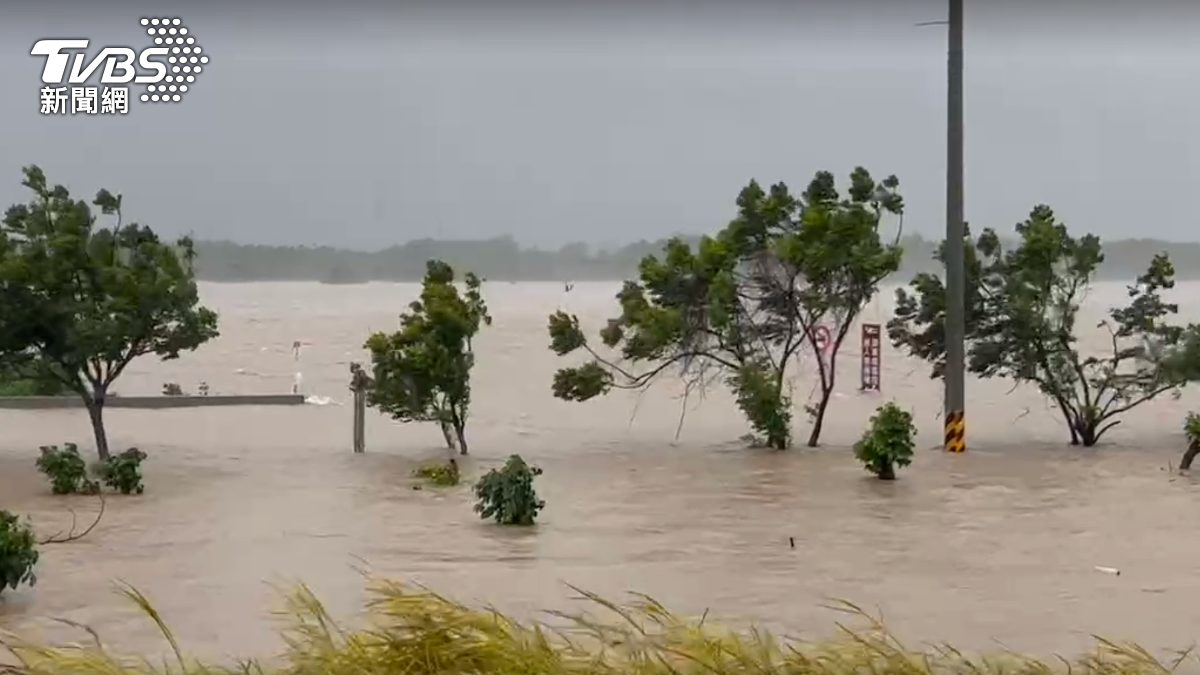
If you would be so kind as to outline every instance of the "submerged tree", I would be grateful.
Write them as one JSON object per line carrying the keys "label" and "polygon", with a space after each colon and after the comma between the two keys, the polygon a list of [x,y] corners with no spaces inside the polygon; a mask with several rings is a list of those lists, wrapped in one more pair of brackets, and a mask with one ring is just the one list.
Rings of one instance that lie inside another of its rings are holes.
{"label": "submerged tree", "polygon": [[469,454],[465,433],[471,396],[470,375],[475,361],[471,342],[482,325],[490,325],[492,320],[481,293],[482,281],[471,272],[465,276],[465,293],[455,287],[455,273],[449,265],[437,260],[429,260],[419,300],[411,302],[408,313],[400,315],[400,330],[390,334],[379,332],[370,336],[365,345],[371,354],[374,384],[367,394],[367,403],[401,422],[437,422],[450,449]]}
{"label": "submerged tree", "polygon": [[765,435],[771,447],[782,449],[790,444],[790,401],[785,393],[781,363],[802,344],[796,335],[779,355],[763,349],[761,332],[749,303],[742,299],[737,287],[738,256],[724,239],[704,237],[695,250],[680,240],[669,241],[662,257],[648,256],[642,261],[639,281],[626,281],[617,296],[622,311],[619,317],[610,320],[599,336],[606,347],[619,350],[622,362],[604,357],[589,344],[576,317],[559,310],[549,317],[550,348],[560,357],[583,348],[592,358],[582,366],[562,368],[554,376],[553,393],[563,400],[586,401],[615,389],[639,390],[648,387],[663,373],[679,372],[689,391],[724,378],[737,393],[739,404],[756,431]]}
{"label": "submerged tree", "polygon": [[[764,338],[778,348],[785,348],[794,335],[800,335],[816,358],[820,399],[805,408],[812,422],[807,445],[818,446],[824,418],[836,386],[837,359],[844,342],[883,279],[898,270],[903,256],[898,242],[903,228],[898,226],[893,242],[887,244],[880,235],[881,222],[888,213],[902,218],[903,202],[895,175],[877,184],[863,167],[853,170],[845,199],[838,193],[831,173],[818,172],[800,199],[783,211],[769,207],[787,200],[785,191],[761,202],[760,193],[742,194],[742,215],[727,230],[742,252],[753,260],[739,286],[768,319]],[[818,341],[818,328],[830,330],[830,342],[823,356]],[[769,208],[752,208],[761,203]]]}
{"label": "submerged tree", "polygon": [[1200,454],[1200,415],[1193,412],[1189,412],[1185,419],[1183,427],[1187,443],[1187,447],[1180,463],[1179,469],[1182,471],[1190,470],[1193,463],[1197,455]]}
{"label": "submerged tree", "polygon": [[[1164,393],[1175,392],[1193,376],[1177,365],[1187,337],[1196,331],[1169,322],[1178,305],[1164,302],[1159,293],[1174,287],[1174,269],[1166,253],[1155,255],[1148,268],[1128,289],[1129,303],[1124,307],[1111,309],[1107,318],[1098,325],[1108,332],[1108,346],[1102,354],[1080,355],[1075,329],[1082,302],[1104,257],[1098,236],[1072,237],[1047,205],[1035,206],[1028,219],[1016,226],[1017,245],[1006,251],[995,231],[986,229],[968,249],[967,370],[981,377],[1005,377],[1035,386],[1056,404],[1068,428],[1072,445],[1091,446],[1119,422],[1120,415]],[[944,359],[945,288],[935,276],[925,274],[914,279],[910,291],[898,290],[896,316],[889,324],[889,336],[897,347],[935,364],[934,377],[939,376]]]}
{"label": "submerged tree", "polygon": [[559,310],[549,318],[551,349],[560,356],[584,349],[591,358],[586,364],[557,371],[553,387],[556,397],[581,402],[617,389],[644,389],[665,373],[681,373],[687,391],[722,380],[735,392],[740,409],[770,448],[785,449],[791,442],[791,403],[786,378],[788,365],[806,344],[817,352],[816,327],[834,321],[831,361],[819,363],[822,397],[811,411],[814,423],[809,445],[818,443],[823,418],[835,385],[836,352],[881,279],[899,267],[900,247],[882,243],[878,229],[884,214],[903,212],[894,176],[878,184],[861,167],[853,172],[848,198],[841,198],[828,171],[817,173],[802,196],[794,197],[782,182],[765,191],[754,180],[738,194],[738,216],[715,237],[704,237],[694,249],[676,238],[667,244],[661,257],[647,256],[642,262],[638,281],[626,281],[617,298],[622,312],[599,333],[604,346],[619,351],[620,359],[606,358],[588,343],[577,318]]}
{"label": "submerged tree", "polygon": [[173,245],[161,241],[151,228],[122,221],[122,197],[101,189],[92,203],[101,215],[114,217],[112,227],[98,227],[97,214],[85,202],[73,200],[65,186],[50,186],[40,167],[25,167],[23,185],[33,193],[30,203],[11,206],[0,225],[0,285],[4,298],[0,303],[0,345],[19,372],[40,380],[55,379],[83,398],[90,418],[100,459],[106,461],[110,456],[102,412],[111,386],[133,360],[151,354],[164,360],[176,358],[217,336],[217,314],[200,305],[192,268],[194,254],[191,239],[183,238]]}
{"label": "submerged tree", "polygon": [[[894,317],[887,323],[887,331],[893,345],[920,359],[931,363],[931,379],[940,379],[943,375],[946,361],[944,332],[946,304],[946,293],[942,277],[939,273],[922,272],[915,275],[908,289],[901,287],[895,291],[896,304]],[[985,288],[982,282],[983,270],[982,254],[977,247],[977,242],[971,238],[969,225],[964,226],[964,267],[966,283],[965,308],[965,319],[968,334],[978,325],[985,311],[982,299]],[[936,246],[933,258],[940,265],[945,266],[945,241]],[[985,242],[991,243],[990,236]]]}
{"label": "submerged tree", "polygon": [[545,501],[539,498],[534,484],[536,477],[543,475],[540,467],[528,465],[521,455],[510,455],[502,469],[491,469],[475,483],[473,490],[477,500],[473,510],[483,519],[493,519],[497,524],[505,525],[534,526],[538,514],[545,506]]}
{"label": "submerged tree", "polygon": [[895,469],[909,466],[912,462],[916,430],[910,413],[901,409],[893,402],[888,402],[878,408],[876,414],[871,418],[870,425],[861,438],[854,446],[855,457],[863,463],[865,469],[876,475],[880,480],[896,480]]}
{"label": "submerged tree", "polygon": [[6,510],[0,510],[0,596],[8,589],[16,590],[22,583],[33,587],[37,582],[35,568],[40,557],[32,526],[27,520],[23,521],[16,515]]}

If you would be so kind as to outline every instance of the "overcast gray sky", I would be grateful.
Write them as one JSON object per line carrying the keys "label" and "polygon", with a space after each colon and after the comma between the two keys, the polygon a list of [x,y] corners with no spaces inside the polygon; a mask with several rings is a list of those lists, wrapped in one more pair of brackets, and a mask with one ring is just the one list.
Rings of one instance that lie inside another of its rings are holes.
{"label": "overcast gray sky", "polygon": [[[318,243],[372,249],[419,237],[470,238],[512,234],[527,244],[556,245],[575,240],[608,243],[717,229],[730,218],[736,192],[750,177],[801,187],[817,168],[844,173],[860,163],[878,175],[898,174],[910,208],[905,226],[934,237],[944,228],[945,27],[913,27],[914,22],[944,19],[945,0],[783,2],[453,2],[429,3],[352,0],[324,5],[261,1],[53,3],[9,0],[0,11],[0,204],[22,199],[18,168],[32,162],[86,197],[103,185],[124,193],[130,214],[163,232],[254,243]],[[1050,202],[1070,225],[1109,237],[1151,236],[1180,240],[1199,240],[1190,190],[1200,173],[1200,39],[1200,10],[1169,0],[1136,3],[967,0],[967,214],[973,224],[1008,228],[1038,202]],[[127,116],[41,116],[37,102],[43,58],[28,55],[37,38],[89,38],[93,45],[149,46],[141,16],[178,16],[212,59],[180,104],[131,103]]]}

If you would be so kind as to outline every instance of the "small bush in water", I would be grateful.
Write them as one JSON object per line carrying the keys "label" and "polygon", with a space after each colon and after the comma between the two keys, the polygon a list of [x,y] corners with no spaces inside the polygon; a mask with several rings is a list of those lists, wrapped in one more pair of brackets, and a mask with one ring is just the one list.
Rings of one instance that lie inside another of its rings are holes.
{"label": "small bush in water", "polygon": [[99,490],[99,484],[87,478],[87,464],[79,454],[77,444],[67,442],[61,449],[57,446],[40,446],[40,455],[36,462],[37,469],[50,479],[53,494],[60,495],[79,493],[84,494],[96,494]]}
{"label": "small bush in water", "polygon": [[879,408],[872,418],[868,429],[854,447],[856,457],[863,463],[865,468],[883,480],[895,480],[895,467],[905,467],[911,464],[913,455],[915,430],[910,413],[901,409],[892,402],[888,402]]}
{"label": "small bush in water", "polygon": [[7,587],[15,590],[22,583],[32,586],[36,584],[34,569],[39,557],[31,526],[26,522],[21,522],[17,516],[5,510],[0,510],[0,596]]}
{"label": "small bush in water", "polygon": [[460,482],[460,472],[456,461],[452,457],[448,462],[429,464],[417,467],[413,472],[414,477],[423,479],[436,486],[457,486]]}
{"label": "small bush in water", "polygon": [[130,448],[125,451],[111,457],[100,466],[100,475],[105,485],[126,495],[133,494],[142,494],[144,490],[140,465],[148,456],[137,448]]}
{"label": "small bush in water", "polygon": [[1188,445],[1180,464],[1180,470],[1189,470],[1195,458],[1200,452],[1200,415],[1194,412],[1191,412],[1187,414],[1183,427]]}
{"label": "small bush in water", "polygon": [[533,484],[535,477],[542,474],[542,469],[529,465],[518,455],[511,455],[501,470],[492,469],[478,481],[473,489],[478,500],[474,509],[485,520],[490,518],[503,525],[533,525],[539,511],[544,508],[545,502],[539,499]]}
{"label": "small bush in water", "polygon": [[1200,442],[1200,414],[1193,412],[1189,412],[1185,418],[1184,429],[1188,442]]}

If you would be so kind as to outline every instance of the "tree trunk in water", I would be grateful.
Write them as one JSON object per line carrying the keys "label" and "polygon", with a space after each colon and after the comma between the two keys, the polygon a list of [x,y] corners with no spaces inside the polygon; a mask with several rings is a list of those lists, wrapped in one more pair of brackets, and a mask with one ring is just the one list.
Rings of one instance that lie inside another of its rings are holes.
{"label": "tree trunk in water", "polygon": [[456,426],[456,433],[458,441],[460,455],[468,455],[468,445],[465,436],[465,428],[462,425]]}
{"label": "tree trunk in water", "polygon": [[452,451],[457,450],[456,445],[452,434],[450,425],[445,422],[440,422],[439,424],[444,437],[445,442],[448,448]]}
{"label": "tree trunk in water", "polygon": [[100,461],[105,462],[110,458],[108,443],[103,421],[103,410],[106,393],[102,388],[96,388],[91,397],[85,397],[85,403],[93,429],[97,452]]}
{"label": "tree trunk in water", "polygon": [[821,399],[816,410],[810,435],[807,443],[808,447],[818,447],[820,435],[823,427],[823,421],[832,393],[832,385],[827,389],[822,386],[822,392]]}
{"label": "tree trunk in water", "polygon": [[891,462],[885,462],[881,467],[879,473],[877,474],[879,479],[888,481],[895,480],[896,476],[894,466]]}
{"label": "tree trunk in water", "polygon": [[1076,424],[1069,412],[1065,402],[1060,399],[1057,402],[1068,427],[1070,434],[1070,445],[1075,446],[1080,444],[1079,436],[1076,430]]}
{"label": "tree trunk in water", "polygon": [[451,408],[451,421],[458,440],[460,455],[468,455],[468,446],[465,437],[465,428],[466,424],[465,411],[461,414],[457,408]]}
{"label": "tree trunk in water", "polygon": [[1192,441],[1189,445],[1187,450],[1183,456],[1179,468],[1181,470],[1190,470],[1193,461],[1200,452],[1200,441]]}
{"label": "tree trunk in water", "polygon": [[768,435],[767,442],[768,447],[778,450],[784,450],[788,448],[788,439],[786,435]]}
{"label": "tree trunk in water", "polygon": [[1081,444],[1085,447],[1093,447],[1098,440],[1096,433],[1097,429],[1095,424],[1080,424],[1080,427],[1078,435],[1079,444]]}

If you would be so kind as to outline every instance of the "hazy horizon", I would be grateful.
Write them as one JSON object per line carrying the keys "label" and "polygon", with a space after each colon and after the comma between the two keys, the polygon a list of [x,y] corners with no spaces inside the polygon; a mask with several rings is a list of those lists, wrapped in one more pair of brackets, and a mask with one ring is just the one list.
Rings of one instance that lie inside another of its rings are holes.
{"label": "hazy horizon", "polygon": [[[501,240],[512,240],[524,250],[549,252],[557,252],[567,247],[580,244],[586,245],[590,254],[604,251],[611,252],[627,246],[642,244],[656,244],[677,237],[688,239],[717,234],[727,223],[723,222],[709,231],[683,232],[668,233],[659,237],[638,237],[626,240],[591,240],[583,239],[558,243],[527,241],[511,233],[499,233],[474,237],[466,236],[457,238],[432,236],[420,236],[372,246],[358,246],[319,242],[256,242],[240,240],[233,238],[216,238],[194,237],[198,241],[214,244],[231,244],[235,246],[251,246],[293,248],[324,248],[355,253],[381,253],[391,249],[426,241],[451,244],[480,243]],[[1141,236],[1118,236],[1101,239],[1104,245],[1132,242],[1149,242],[1185,245],[1200,245],[1200,237],[1189,239],[1171,239]],[[1003,243],[1014,241],[1011,225],[996,228]],[[945,238],[939,233],[906,233],[922,237],[927,243],[940,241]],[[1071,229],[1072,234],[1078,236],[1090,233],[1084,230]]]}
{"label": "hazy horizon", "polygon": [[[778,3],[679,3],[620,4],[353,2],[325,8],[315,3],[288,4],[212,2],[177,12],[213,60],[183,102],[163,106],[132,102],[126,116],[41,116],[37,110],[42,58],[28,55],[35,39],[87,36],[94,45],[147,45],[139,17],[161,14],[161,6],[143,2],[37,4],[26,0],[6,4],[0,83],[6,87],[0,205],[24,200],[18,169],[33,162],[84,199],[103,186],[125,194],[128,214],[163,233],[252,244],[321,245],[371,251],[414,239],[482,239],[510,235],[525,245],[553,248],[578,240],[601,246],[718,230],[733,215],[735,194],[751,178],[801,188],[817,169],[844,175],[855,165],[899,177],[908,206],[905,230],[934,240],[944,230],[945,28],[913,24],[945,18],[945,0]],[[1007,230],[1037,203],[1050,203],[1071,228],[1111,239],[1135,237],[1196,241],[1193,208],[1185,198],[1200,167],[1193,121],[1200,116],[1200,97],[1187,86],[1200,74],[1200,46],[1188,43],[1200,11],[1180,1],[1158,0],[1137,8],[1063,0],[1046,9],[1033,2],[997,3],[967,0],[967,217],[974,226]]]}

